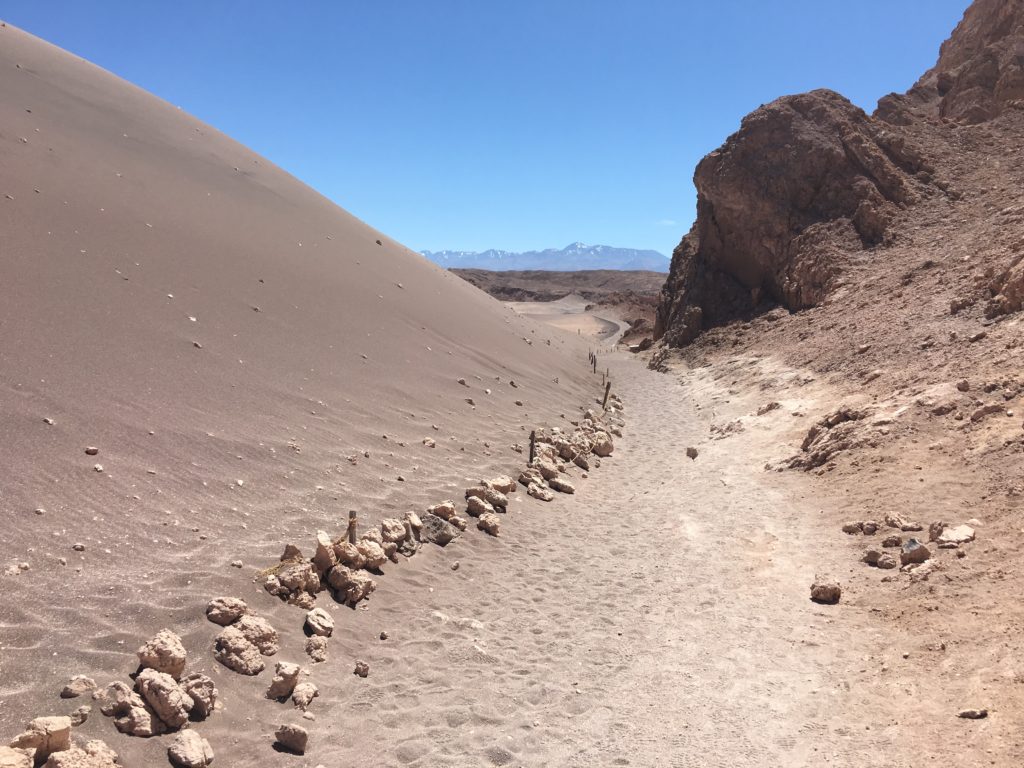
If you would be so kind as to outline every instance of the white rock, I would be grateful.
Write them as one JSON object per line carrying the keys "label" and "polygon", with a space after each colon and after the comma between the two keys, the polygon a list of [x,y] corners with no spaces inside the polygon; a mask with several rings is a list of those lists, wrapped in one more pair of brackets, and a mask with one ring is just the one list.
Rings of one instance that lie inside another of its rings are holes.
{"label": "white rock", "polygon": [[193,730],[182,730],[174,739],[168,748],[168,756],[171,763],[179,768],[206,768],[213,760],[214,754],[209,742]]}

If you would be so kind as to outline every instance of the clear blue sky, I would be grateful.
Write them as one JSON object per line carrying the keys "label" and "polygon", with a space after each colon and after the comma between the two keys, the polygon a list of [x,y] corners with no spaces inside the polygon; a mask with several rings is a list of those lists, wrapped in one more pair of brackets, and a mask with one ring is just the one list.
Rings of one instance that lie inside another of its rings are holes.
{"label": "clear blue sky", "polygon": [[307,0],[299,3],[262,0],[96,0],[0,0],[0,17],[118,74],[196,115],[277,163],[364,220],[416,250],[561,247],[575,241],[670,251],[693,220],[695,200],[691,179],[695,163],[737,129],[742,115],[780,95],[822,87],[837,89],[870,112],[881,95],[906,89],[936,61],[939,46],[959,20],[969,0],[513,0]]}

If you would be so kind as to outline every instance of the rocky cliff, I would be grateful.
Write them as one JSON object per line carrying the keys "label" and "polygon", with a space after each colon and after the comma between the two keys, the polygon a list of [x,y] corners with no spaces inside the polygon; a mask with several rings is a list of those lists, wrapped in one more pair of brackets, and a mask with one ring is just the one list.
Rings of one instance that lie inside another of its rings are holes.
{"label": "rocky cliff", "polygon": [[[885,248],[898,237],[892,226],[900,212],[931,196],[956,195],[931,157],[930,146],[907,127],[927,122],[954,131],[956,125],[987,122],[1024,103],[1024,0],[976,0],[942,49],[938,63],[906,94],[885,96],[871,117],[837,93],[822,90],[780,99],[751,113],[721,148],[702,159],[693,177],[698,194],[696,222],[675,251],[658,310],[655,334],[670,346],[685,346],[705,329],[780,306],[794,312],[821,304],[839,282],[848,264],[866,249]],[[1020,305],[1015,299],[1000,303],[998,312]]]}

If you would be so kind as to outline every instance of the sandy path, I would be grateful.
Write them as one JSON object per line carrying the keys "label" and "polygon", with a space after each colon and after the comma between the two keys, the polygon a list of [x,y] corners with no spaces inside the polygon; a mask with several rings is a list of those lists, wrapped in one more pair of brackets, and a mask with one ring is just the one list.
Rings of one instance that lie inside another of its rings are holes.
{"label": "sandy path", "polygon": [[[613,376],[627,406],[628,428],[612,459],[578,484],[580,492],[545,506],[517,492],[499,540],[476,536],[445,551],[435,550],[388,584],[365,613],[367,644],[359,651],[375,669],[368,681],[355,680],[330,704],[358,732],[329,749],[335,757],[355,759],[369,741],[381,746],[387,765],[662,766],[868,765],[915,765],[921,737],[938,736],[943,724],[958,727],[966,722],[928,712],[928,698],[894,701],[912,683],[878,677],[878,658],[899,654],[905,640],[855,605],[820,607],[807,600],[816,564],[834,562],[835,531],[824,523],[815,499],[797,500],[804,477],[763,472],[764,460],[779,452],[780,422],[753,425],[738,439],[709,441],[708,422],[750,413],[759,403],[732,395],[697,373],[686,387],[619,357],[613,363]],[[392,634],[386,644],[368,640],[380,627]],[[683,451],[690,444],[700,445],[700,457],[691,463]],[[932,734],[914,730],[927,720]]]}
{"label": "sandy path", "polygon": [[587,310],[588,302],[580,296],[573,294],[553,302],[506,302],[506,306],[512,308],[517,314],[548,325],[568,333],[589,337],[609,345],[614,345],[629,328],[629,324],[614,316],[605,308],[600,314]]}

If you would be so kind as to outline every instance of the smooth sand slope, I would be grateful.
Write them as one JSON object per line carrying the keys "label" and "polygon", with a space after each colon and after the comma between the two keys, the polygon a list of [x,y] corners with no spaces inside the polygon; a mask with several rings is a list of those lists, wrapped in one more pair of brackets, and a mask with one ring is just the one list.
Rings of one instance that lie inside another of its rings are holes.
{"label": "smooth sand slope", "polygon": [[[515,315],[479,291],[365,225],[276,167],[195,119],[74,56],[7,25],[0,29],[0,446],[3,568],[25,562],[29,570],[4,577],[0,611],[0,733],[11,736],[31,717],[70,711],[56,696],[68,676],[84,672],[102,684],[131,672],[138,643],[166,625],[182,633],[197,668],[218,675],[226,705],[224,731],[244,724],[255,688],[233,696],[231,676],[209,658],[210,628],[201,615],[207,598],[249,592],[256,569],[272,564],[288,540],[307,548],[317,528],[338,532],[349,509],[358,509],[367,522],[439,502],[482,476],[525,463],[511,446],[526,442],[524,426],[559,422],[598,389],[583,380],[586,351]],[[160,744],[116,736],[109,721],[95,713],[89,727],[138,765],[165,761]],[[285,632],[299,613],[265,596],[258,608]],[[429,582],[436,574],[424,565],[419,577]]]}

